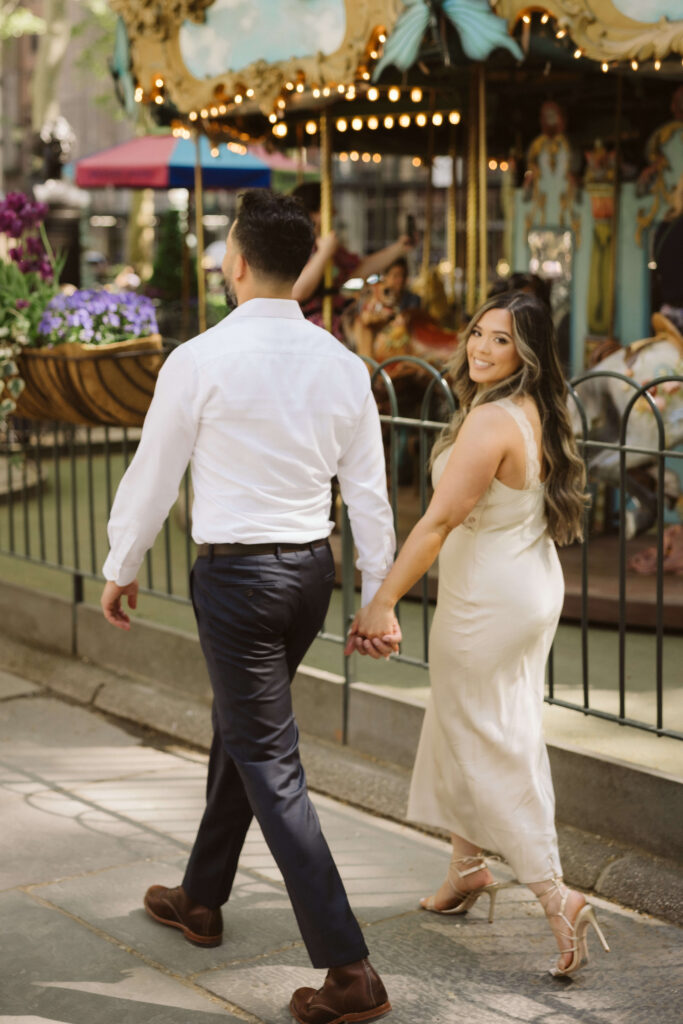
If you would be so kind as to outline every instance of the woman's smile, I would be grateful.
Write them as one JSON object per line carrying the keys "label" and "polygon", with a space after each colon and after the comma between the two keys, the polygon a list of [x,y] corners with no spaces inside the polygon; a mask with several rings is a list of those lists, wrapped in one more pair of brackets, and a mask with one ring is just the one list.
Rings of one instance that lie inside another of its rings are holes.
{"label": "woman's smile", "polygon": [[521,359],[514,343],[512,317],[507,309],[495,308],[486,311],[473,327],[467,341],[468,370],[471,380],[482,385],[492,385],[512,375],[521,366]]}

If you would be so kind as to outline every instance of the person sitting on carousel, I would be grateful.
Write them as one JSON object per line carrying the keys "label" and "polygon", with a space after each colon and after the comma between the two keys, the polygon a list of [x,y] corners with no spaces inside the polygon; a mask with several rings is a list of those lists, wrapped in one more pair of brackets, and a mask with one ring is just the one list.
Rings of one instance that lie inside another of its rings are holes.
{"label": "person sitting on carousel", "polygon": [[343,317],[344,312],[352,303],[341,295],[340,288],[349,278],[356,277],[365,279],[375,274],[380,274],[398,258],[413,248],[415,241],[405,234],[392,244],[363,258],[347,250],[340,242],[334,230],[321,237],[321,196],[320,183],[306,182],[295,188],[292,194],[298,198],[306,208],[315,228],[316,242],[314,252],[303,270],[292,291],[292,298],[299,302],[305,317],[320,326],[324,326],[322,322],[322,303],[325,292],[323,280],[326,263],[332,258],[334,269],[333,292],[333,316],[332,333],[342,342],[350,344],[349,331],[354,316]]}

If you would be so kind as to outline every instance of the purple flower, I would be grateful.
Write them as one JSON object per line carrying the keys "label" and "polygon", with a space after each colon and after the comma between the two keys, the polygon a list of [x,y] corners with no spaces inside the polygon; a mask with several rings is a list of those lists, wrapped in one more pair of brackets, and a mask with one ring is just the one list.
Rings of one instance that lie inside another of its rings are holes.
{"label": "purple flower", "polygon": [[22,299],[18,299],[15,304],[17,309],[23,309],[28,308],[30,304],[28,300]]}

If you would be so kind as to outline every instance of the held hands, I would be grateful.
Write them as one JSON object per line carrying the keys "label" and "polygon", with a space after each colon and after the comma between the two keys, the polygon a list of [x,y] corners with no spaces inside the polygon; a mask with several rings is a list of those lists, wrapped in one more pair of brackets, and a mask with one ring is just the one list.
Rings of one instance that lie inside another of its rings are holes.
{"label": "held hands", "polygon": [[130,630],[130,618],[124,611],[121,605],[121,596],[126,595],[129,609],[136,609],[139,584],[136,579],[129,584],[122,587],[111,581],[106,582],[100,601],[104,616],[108,622],[119,629]]}
{"label": "held hands", "polygon": [[358,612],[350,628],[344,653],[347,655],[356,652],[378,659],[382,657],[388,659],[392,653],[397,653],[402,639],[401,631],[392,607],[378,605],[373,601]]}

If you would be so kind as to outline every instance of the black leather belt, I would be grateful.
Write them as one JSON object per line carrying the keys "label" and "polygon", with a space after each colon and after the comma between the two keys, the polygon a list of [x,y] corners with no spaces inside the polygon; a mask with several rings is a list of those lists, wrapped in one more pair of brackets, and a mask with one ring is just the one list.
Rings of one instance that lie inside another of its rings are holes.
{"label": "black leather belt", "polygon": [[328,538],[322,538],[308,543],[284,544],[267,543],[261,544],[222,543],[212,544],[198,544],[197,549],[197,557],[212,557],[224,555],[243,556],[286,553],[327,546]]}

